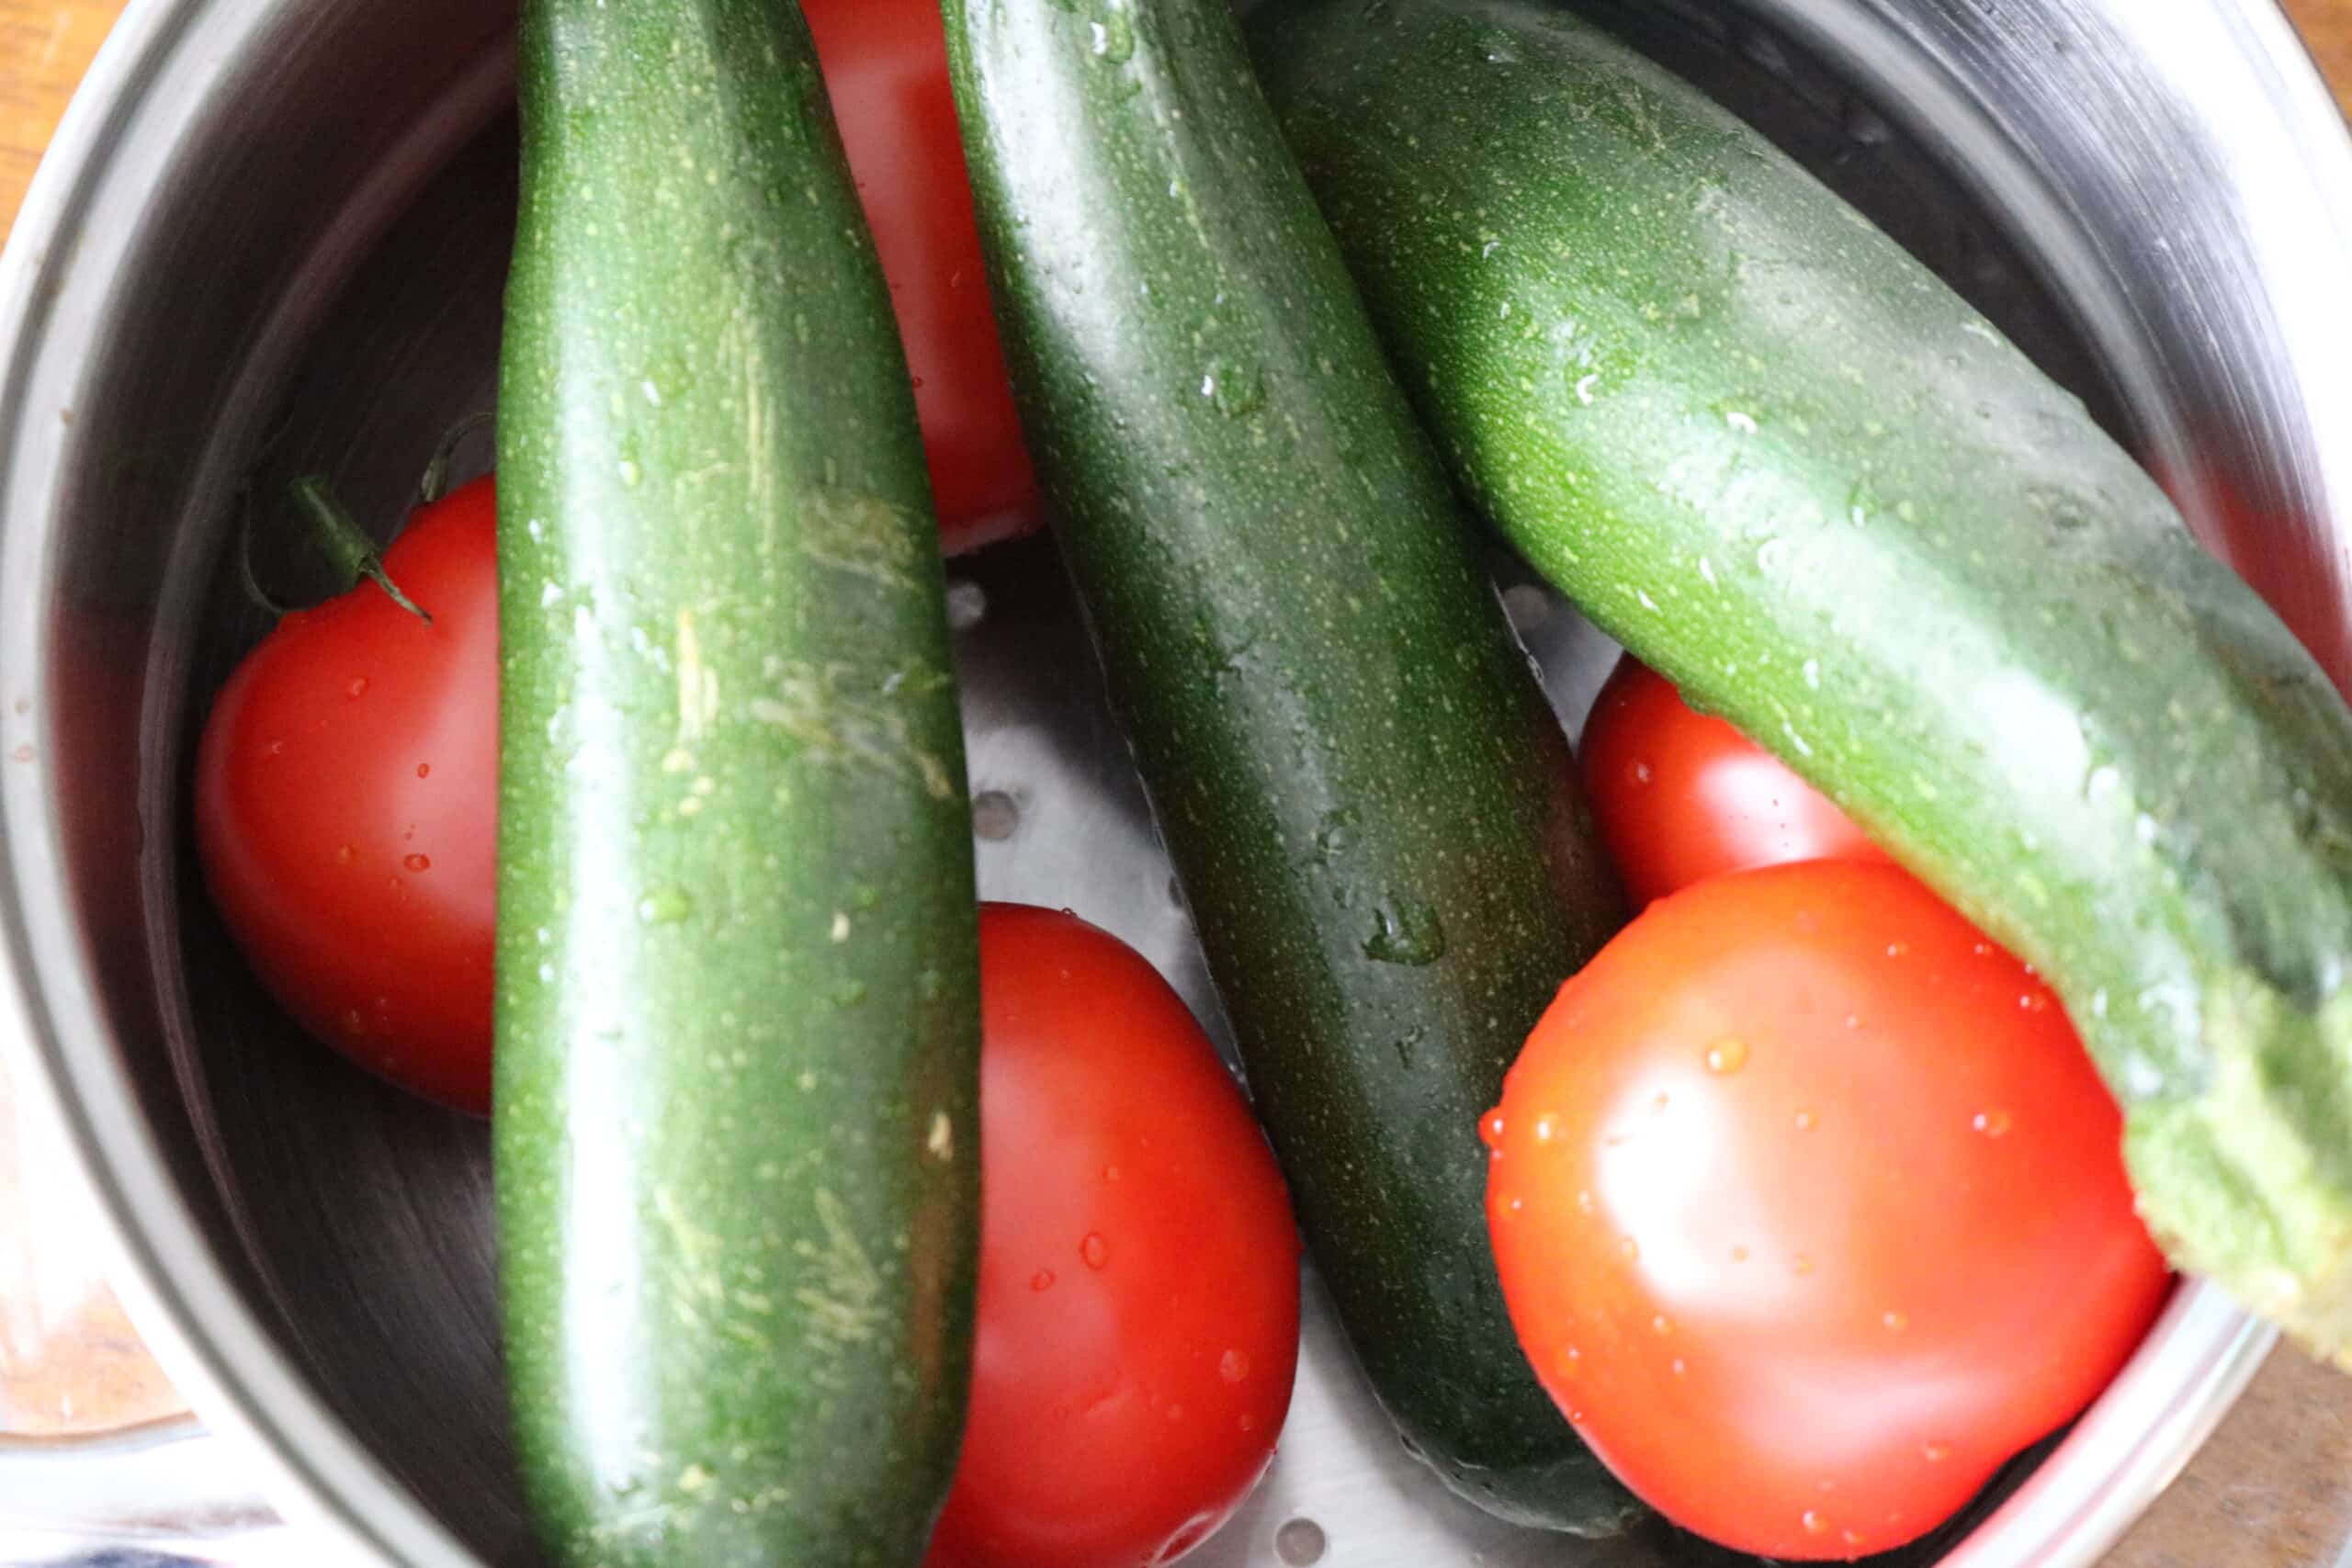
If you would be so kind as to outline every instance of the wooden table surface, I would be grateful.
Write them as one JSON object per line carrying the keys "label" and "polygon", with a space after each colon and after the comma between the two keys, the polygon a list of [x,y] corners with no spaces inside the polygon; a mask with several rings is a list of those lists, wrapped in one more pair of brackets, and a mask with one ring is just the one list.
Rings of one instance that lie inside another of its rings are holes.
{"label": "wooden table surface", "polygon": [[[2109,1568],[2352,1568],[2352,1380],[2285,1350],[2275,1356],[2189,1470],[2120,1545]],[[171,1393],[144,1363],[119,1313],[101,1290],[44,1314],[9,1311],[12,1277],[32,1262],[8,1221],[41,1208],[23,1189],[38,1178],[38,1161],[11,1136],[6,1085],[0,1081],[0,1229],[19,1243],[0,1247],[0,1432],[93,1430],[172,1409]],[[0,233],[13,220],[43,145],[123,0],[0,0]],[[2352,110],[2352,0],[2286,0],[2343,101]]]}

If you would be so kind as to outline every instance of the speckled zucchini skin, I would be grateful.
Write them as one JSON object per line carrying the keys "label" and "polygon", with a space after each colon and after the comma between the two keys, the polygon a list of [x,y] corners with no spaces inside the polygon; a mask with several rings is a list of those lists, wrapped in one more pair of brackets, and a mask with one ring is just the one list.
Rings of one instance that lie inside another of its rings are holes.
{"label": "speckled zucchini skin", "polygon": [[523,190],[500,385],[503,761],[494,1136],[508,1364],[526,1489],[553,1559],[564,1564],[903,1568],[917,1562],[952,1472],[967,1384],[978,1218],[976,916],[963,759],[924,459],[896,329],[801,19],[783,0],[528,0],[521,22]]}
{"label": "speckled zucchini skin", "polygon": [[2128,1115],[2127,1158],[2146,1220],[2174,1258],[2340,1359],[2352,1346],[2352,718],[2322,671],[2245,584],[2197,547],[2158,489],[2070,398],[1925,268],[1732,115],[1583,22],[1526,0],[1283,0],[1261,13],[1255,39],[1267,89],[1402,374],[1463,485],[1535,565],[1632,649],[1820,785],[1912,868],[2050,977]]}
{"label": "speckled zucchini skin", "polygon": [[1057,535],[1098,634],[1113,694],[1182,881],[1311,1252],[1374,1386],[1410,1444],[1472,1501],[1520,1520],[1595,1535],[1618,1529],[1634,1509],[1535,1384],[1510,1331],[1487,1240],[1477,1121],[1555,987],[1616,928],[1619,897],[1590,840],[1566,744],[1472,555],[1471,532],[1385,362],[1333,245],[1251,80],[1241,39],[1226,0],[951,0],[943,7],[994,295],[1033,450],[1057,512]]}

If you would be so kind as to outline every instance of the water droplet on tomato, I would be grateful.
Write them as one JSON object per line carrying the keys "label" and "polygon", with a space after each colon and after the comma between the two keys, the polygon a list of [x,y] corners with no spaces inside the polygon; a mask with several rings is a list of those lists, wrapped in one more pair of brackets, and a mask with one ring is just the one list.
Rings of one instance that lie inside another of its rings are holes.
{"label": "water droplet on tomato", "polygon": [[431,763],[420,761],[416,768],[416,778],[423,779],[429,777],[431,771]]}
{"label": "water droplet on tomato", "polygon": [[338,847],[335,857],[336,863],[345,865],[351,863],[355,857],[355,851],[351,845],[345,844]]}
{"label": "water droplet on tomato", "polygon": [[1682,1376],[1687,1374],[1687,1365],[1682,1358],[1675,1358],[1670,1364],[1670,1372],[1676,1376]]}
{"label": "water droplet on tomato", "polygon": [[1800,1254],[1795,1256],[1792,1262],[1792,1270],[1799,1278],[1811,1274],[1814,1267],[1813,1261],[1808,1255]]}
{"label": "water droplet on tomato", "polygon": [[1906,1314],[1899,1311],[1891,1310],[1884,1313],[1882,1319],[1883,1326],[1891,1333],[1900,1333],[1908,1328],[1908,1319]]}
{"label": "water droplet on tomato", "polygon": [[1248,1413],[1244,1413],[1238,1416],[1237,1424],[1239,1432],[1248,1433],[1253,1429],[1256,1424],[1255,1416]]}
{"label": "water droplet on tomato", "polygon": [[1149,1561],[1153,1568],[1163,1568],[1187,1555],[1204,1541],[1220,1521],[1219,1517],[1214,1514],[1203,1514],[1194,1517],[1179,1529]]}
{"label": "water droplet on tomato", "polygon": [[1801,1132],[1810,1131],[1815,1125],[1816,1121],[1815,1113],[1809,1109],[1797,1111],[1794,1119],[1794,1123],[1797,1130]]}
{"label": "water droplet on tomato", "polygon": [[285,742],[281,739],[271,739],[265,748],[266,756],[275,757],[282,755],[285,750]]}
{"label": "water droplet on tomato", "polygon": [[1923,1459],[1931,1463],[1940,1462],[1949,1457],[1950,1450],[1948,1445],[1938,1442],[1931,1442],[1925,1445],[1921,1450]]}
{"label": "water droplet on tomato", "polygon": [[1738,1072],[1747,1063],[1749,1050],[1743,1040],[1734,1036],[1725,1036],[1710,1046],[1705,1055],[1705,1064],[1709,1071],[1719,1076],[1727,1076]]}
{"label": "water droplet on tomato", "polygon": [[2046,1011],[2048,1005],[2047,995],[2040,992],[2028,992],[2020,995],[2018,1000],[2020,1009],[2031,1013],[2041,1013]]}
{"label": "water droplet on tomato", "polygon": [[1585,1419],[1585,1412],[1579,1408],[1572,1408],[1568,1413],[1568,1417],[1573,1424],[1582,1424]]}
{"label": "water droplet on tomato", "polygon": [[1499,1110],[1489,1113],[1481,1124],[1481,1138],[1488,1148],[1499,1151],[1504,1137],[1506,1127],[1505,1119]]}
{"label": "water droplet on tomato", "polygon": [[1885,955],[1891,959],[1898,959],[1907,954],[1909,948],[1906,942],[1899,941],[1886,944]]}
{"label": "water droplet on tomato", "polygon": [[1547,1114],[1539,1117],[1533,1127],[1533,1134],[1538,1143],[1546,1143],[1552,1140],[1556,1132],[1556,1122],[1554,1117]]}
{"label": "water droplet on tomato", "polygon": [[1859,1549],[1863,1545],[1865,1538],[1859,1532],[1850,1529],[1841,1530],[1841,1540],[1847,1546]]}
{"label": "water droplet on tomato", "polygon": [[1238,1349],[1227,1349],[1220,1359],[1218,1371],[1222,1381],[1230,1383],[1238,1383],[1248,1377],[1251,1365],[1250,1356]]}
{"label": "water droplet on tomato", "polygon": [[346,695],[354,700],[362,697],[368,688],[369,682],[365,676],[354,678],[346,686]]}
{"label": "water droplet on tomato", "polygon": [[1673,1324],[1667,1315],[1661,1314],[1654,1316],[1650,1325],[1654,1333],[1661,1337],[1669,1336],[1673,1331]]}
{"label": "water droplet on tomato", "polygon": [[1555,1371],[1560,1376],[1576,1377],[1580,1371],[1581,1352],[1577,1346],[1571,1344],[1565,1347],[1555,1361]]}
{"label": "water droplet on tomato", "polygon": [[1576,1202],[1580,1214],[1590,1215],[1596,1212],[1596,1203],[1589,1190],[1582,1190],[1577,1192]]}
{"label": "water droplet on tomato", "polygon": [[356,1037],[366,1034],[366,1021],[361,1011],[355,1008],[346,1010],[343,1018],[343,1023],[347,1032]]}
{"label": "water droplet on tomato", "polygon": [[422,853],[413,852],[403,857],[401,863],[406,870],[413,874],[425,872],[430,869],[431,863],[429,857]]}
{"label": "water droplet on tomato", "polygon": [[1652,765],[1645,761],[1636,761],[1627,770],[1627,776],[1630,783],[1637,786],[1645,786],[1653,783],[1655,776]]}
{"label": "water droplet on tomato", "polygon": [[1827,1519],[1816,1510],[1808,1509],[1804,1511],[1801,1517],[1802,1528],[1809,1534],[1825,1534],[1830,1527]]}
{"label": "water droplet on tomato", "polygon": [[1979,941],[1973,944],[1973,951],[1975,955],[1981,957],[1990,957],[1994,955],[1995,950],[1989,942]]}
{"label": "water droplet on tomato", "polygon": [[1106,1183],[1117,1183],[1123,1179],[1120,1168],[1115,1165],[1105,1166],[1102,1175],[1102,1180]]}
{"label": "water droplet on tomato", "polygon": [[1621,1238],[1620,1247],[1621,1255],[1628,1261],[1637,1261],[1640,1256],[1639,1246],[1635,1239],[1630,1236]]}
{"label": "water droplet on tomato", "polygon": [[1989,1138],[2001,1138],[2012,1128],[2012,1118],[2006,1110],[1993,1109],[1976,1113],[1972,1122],[1973,1129]]}
{"label": "water droplet on tomato", "polygon": [[1082,1260],[1090,1269],[1100,1270],[1106,1266],[1109,1256],[1107,1242],[1099,1233],[1089,1233],[1081,1241],[1080,1250]]}
{"label": "water droplet on tomato", "polygon": [[1036,1292],[1042,1292],[1053,1287],[1057,1279],[1055,1272],[1048,1268],[1034,1273],[1030,1281],[1030,1288]]}
{"label": "water droplet on tomato", "polygon": [[1734,1262],[1744,1262],[1749,1259],[1750,1254],[1749,1249],[1744,1246],[1736,1245],[1730,1250],[1730,1257]]}

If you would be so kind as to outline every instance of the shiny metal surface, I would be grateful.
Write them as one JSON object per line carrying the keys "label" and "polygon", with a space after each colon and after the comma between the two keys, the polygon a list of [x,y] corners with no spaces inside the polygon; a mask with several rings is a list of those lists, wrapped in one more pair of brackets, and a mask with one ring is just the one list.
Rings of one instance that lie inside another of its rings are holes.
{"label": "shiny metal surface", "polygon": [[152,1553],[160,1543],[199,1562],[232,1562],[247,1568],[294,1561],[288,1553],[298,1539],[253,1491],[252,1466],[235,1445],[205,1438],[189,1422],[174,1421],[92,1440],[0,1446],[0,1562],[20,1564],[80,1563],[100,1554]]}
{"label": "shiny metal surface", "polygon": [[[201,1560],[529,1563],[505,1452],[481,1129],[381,1089],[299,1037],[244,975],[196,887],[181,804],[196,716],[262,619],[243,603],[222,551],[239,479],[331,470],[365,517],[390,522],[445,424],[488,403],[512,195],[504,5],[458,0],[356,6],[317,0],[148,0],[132,7],[62,130],[0,270],[0,1036],[26,1092],[49,1096],[122,1239],[125,1289],[174,1376],[304,1529],[187,1549]],[[1588,7],[1756,119],[1940,270],[2184,488],[2201,531],[2276,600],[2341,679],[2352,673],[2352,446],[2323,435],[2352,428],[2352,145],[2269,0],[1590,0]],[[1073,908],[1137,943],[1211,1019],[1215,1003],[1050,556],[1037,544],[992,551],[956,568],[983,891]],[[1197,1559],[1209,1566],[1638,1565],[1716,1559],[1660,1531],[1601,1548],[1515,1533],[1452,1501],[1396,1449],[1318,1312],[1281,1460],[1243,1516]],[[2073,1432],[1943,1544],[1965,1568],[2091,1562],[2187,1458],[2250,1375],[2270,1339],[2209,1292],[2184,1290],[2125,1375]],[[1611,650],[1505,560],[1498,575],[1566,720],[1577,722]],[[289,598],[308,592],[298,551],[263,552],[264,576]]]}

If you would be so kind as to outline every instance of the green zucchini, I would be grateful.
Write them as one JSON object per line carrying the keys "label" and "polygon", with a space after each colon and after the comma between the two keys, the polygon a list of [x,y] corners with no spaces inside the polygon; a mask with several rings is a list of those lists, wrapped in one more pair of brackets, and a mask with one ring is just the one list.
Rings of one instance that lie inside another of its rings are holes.
{"label": "green zucchini", "polygon": [[1513,1339],[1486,1237],[1478,1119],[1555,987],[1616,928],[1620,899],[1591,842],[1566,743],[1473,556],[1474,536],[1385,361],[1336,252],[1256,87],[1227,0],[944,0],[951,60],[991,283],[1026,429],[1058,516],[1057,536],[1099,638],[1111,689],[1189,900],[1308,1245],[1371,1382],[1409,1444],[1468,1498],[1509,1517],[1592,1535],[1619,1529],[1634,1508],[1541,1392]]}
{"label": "green zucchini", "polygon": [[520,28],[523,191],[499,388],[503,689],[494,1137],[509,1380],[526,1494],[554,1560],[568,1564],[914,1564],[952,1473],[967,1386],[978,1225],[977,920],[961,741],[924,456],[890,307],[797,9],[772,0],[527,0]]}
{"label": "green zucchini", "polygon": [[2352,719],[2321,670],[2245,583],[2198,547],[2162,493],[2070,398],[1921,265],[1735,117],[1582,21],[1528,0],[1299,0],[1263,13],[1256,43],[1267,89],[1406,381],[1461,483],[1532,562],[1628,647],[1821,786],[1914,870],[2050,977],[2127,1113],[2126,1156],[2146,1221],[2172,1256],[2330,1354],[2352,1349]]}

